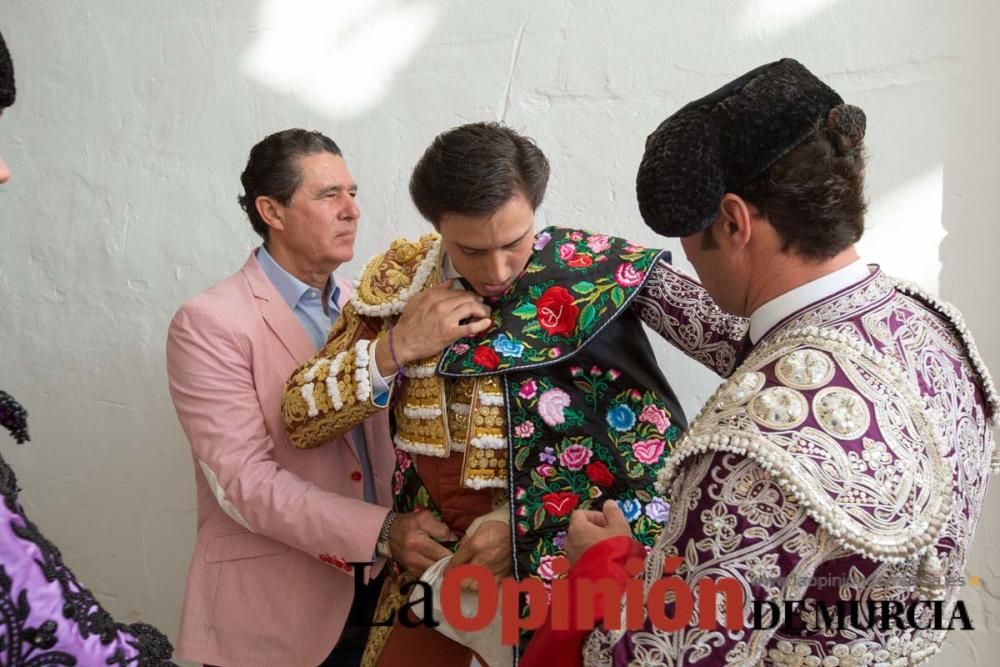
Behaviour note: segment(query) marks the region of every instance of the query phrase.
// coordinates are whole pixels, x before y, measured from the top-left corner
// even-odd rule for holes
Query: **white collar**
[[[765,303],[751,314],[750,319],[749,335],[752,343],[756,344],[763,336],[790,315],[867,278],[870,274],[870,269],[860,258],[846,266],[793,289]]]
[[[441,269],[442,280],[454,279],[458,285],[458,280],[462,277],[455,268],[447,253],[442,249],[441,253],[442,257],[442,271]]]

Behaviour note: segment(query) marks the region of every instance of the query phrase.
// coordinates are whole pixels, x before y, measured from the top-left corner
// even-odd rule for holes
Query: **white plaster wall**
[[[363,229],[350,273],[394,236],[425,230],[405,192],[409,170],[435,133],[466,121],[502,119],[536,139],[552,160],[553,176],[540,223],[590,227],[657,243],[638,218],[633,178],[646,134],[679,105],[757,65],[787,55],[799,58],[869,116],[871,227],[861,250],[896,274],[920,281],[963,309],[988,363],[1000,373],[1000,315],[996,306],[1000,148],[996,126],[1000,64],[998,5],[990,1],[743,0],[467,2],[434,0],[68,1],[0,0],[0,26],[15,57],[19,87],[18,104],[0,120],[0,149],[15,175],[0,192],[0,384],[29,408],[34,442],[25,448],[1,445],[21,478],[25,507],[103,602],[122,620],[145,619],[175,636],[195,521],[192,465],[168,397],[163,356],[166,325],[179,303],[239,268],[256,240],[235,201],[248,148],[267,133],[292,126],[321,129],[340,143],[362,191]],[[994,664],[1000,645],[1000,566],[988,556],[1000,546],[999,496],[991,494],[968,573],[982,579],[964,592],[978,630],[953,634],[940,664]],[[691,414],[716,385],[715,377],[660,346],[661,360]]]

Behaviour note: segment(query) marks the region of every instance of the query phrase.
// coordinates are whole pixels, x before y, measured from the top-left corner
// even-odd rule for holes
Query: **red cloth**
[[[570,608],[575,618],[577,606],[577,587],[580,580],[598,581],[604,579],[612,579],[618,583],[620,591],[624,593],[626,579],[630,578],[625,566],[631,558],[645,559],[645,547],[629,536],[619,536],[602,541],[590,547],[568,573],[570,589]],[[604,621],[602,613],[604,606],[600,600],[595,600],[592,622],[580,629],[554,630],[551,626],[551,616],[542,627],[535,632],[519,664],[523,667],[582,667],[582,645],[594,627]]]

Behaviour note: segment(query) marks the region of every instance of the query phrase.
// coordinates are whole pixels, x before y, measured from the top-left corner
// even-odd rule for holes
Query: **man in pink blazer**
[[[185,303],[172,320],[167,341],[167,360],[171,397],[192,449],[197,487],[197,542],[189,570],[177,647],[178,658],[225,666],[277,665],[300,666],[359,664],[385,561],[374,556],[391,503],[391,478],[395,461],[384,411],[335,442],[312,450],[294,449],[284,434],[280,412],[285,379],[321,346],[351,287],[333,272],[351,258],[360,213],[355,203],[356,187],[336,144],[318,132],[287,130],[269,136],[253,148],[242,178],[245,193],[239,201],[264,242],[249,258],[241,271]],[[350,564],[375,561],[358,585]]]

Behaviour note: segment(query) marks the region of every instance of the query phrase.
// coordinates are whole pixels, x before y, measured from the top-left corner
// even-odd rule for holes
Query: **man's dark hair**
[[[437,136],[414,168],[409,187],[411,196],[421,214],[436,227],[446,213],[476,216],[493,214],[519,191],[535,210],[542,203],[546,189],[550,171],[548,159],[532,140],[499,123],[472,123],[452,129]]]
[[[16,94],[13,63],[11,57],[4,40],[2,34],[0,34],[0,111],[13,105],[15,100]]]
[[[301,129],[289,129],[269,135],[251,149],[247,164],[241,176],[244,193],[237,200],[247,214],[254,230],[267,242],[269,228],[256,209],[256,199],[261,196],[271,197],[286,206],[302,181],[302,174],[297,160],[302,156],[325,153],[341,156],[341,151],[335,142],[320,132]]]
[[[865,151],[863,141],[865,126],[864,115],[855,107],[841,105],[832,110],[827,118],[820,121],[812,135],[746,185],[734,192],[756,206],[784,240],[783,250],[793,252],[806,259],[823,260],[831,258],[858,241],[864,232],[864,217],[867,206],[864,194]]]

